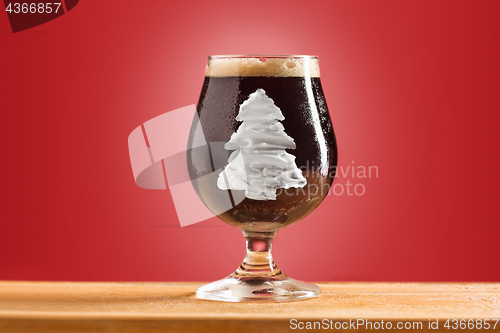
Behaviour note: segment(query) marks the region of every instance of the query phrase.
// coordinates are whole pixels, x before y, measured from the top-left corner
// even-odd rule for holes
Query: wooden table
[[[447,319],[485,319],[500,318],[500,283],[319,283],[323,293],[319,298],[300,302],[282,303],[229,303],[199,300],[193,295],[200,283],[86,283],[64,282],[0,282],[0,332],[178,332],[282,332],[311,331],[298,328],[314,321],[340,328],[359,319],[371,322],[372,331],[381,332],[374,327],[390,322],[393,330],[399,322],[414,327],[400,331],[428,331],[429,319],[434,323],[438,319],[439,331],[454,332],[463,331],[443,328]],[[347,331],[370,330],[370,325],[360,323],[360,327],[350,326]],[[500,332],[500,321],[495,329],[483,330],[483,332]],[[479,331],[467,328],[467,332]],[[421,327],[413,323],[422,322]],[[496,322],[490,320],[491,327]]]

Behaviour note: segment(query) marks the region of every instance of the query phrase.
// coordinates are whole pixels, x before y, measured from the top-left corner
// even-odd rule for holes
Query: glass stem
[[[268,232],[263,232],[243,231],[243,234],[246,240],[246,245],[247,249],[245,258],[240,266],[232,276],[242,279],[248,278],[249,279],[255,278],[262,279],[282,279],[286,277],[274,263],[271,252],[272,242],[277,232],[278,231]]]

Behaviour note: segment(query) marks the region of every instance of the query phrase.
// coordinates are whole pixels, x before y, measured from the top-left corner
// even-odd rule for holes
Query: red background
[[[198,102],[206,58],[209,54],[319,54],[323,85],[338,138],[340,165],[378,165],[380,178],[350,180],[367,186],[365,196],[330,196],[308,218],[278,233],[274,248],[276,262],[284,272],[298,279],[313,280],[440,281],[499,281],[499,146],[498,132],[500,117],[500,1],[245,1],[129,1],[82,1],[72,12],[46,24],[13,35],[5,12],[0,14],[0,106],[2,118],[1,147],[0,279],[55,280],[214,280],[228,274],[238,266],[244,254],[243,238],[238,230],[213,219],[190,227],[179,227],[170,192],[139,189],[134,183],[128,155],[127,136],[139,124],[167,111]]]

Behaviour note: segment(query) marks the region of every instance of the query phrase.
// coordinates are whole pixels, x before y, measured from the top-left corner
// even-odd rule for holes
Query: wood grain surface
[[[201,283],[166,283],[20,282],[0,281],[0,332],[215,332],[286,332],[311,330],[291,329],[290,319],[295,319],[299,322],[330,320],[334,323],[360,319],[373,322],[382,320],[393,323],[409,321],[422,322],[422,326],[403,331],[428,331],[429,319],[439,322],[439,331],[461,331],[447,329],[442,326],[447,319],[485,319],[500,318],[500,283],[318,283],[324,293],[319,297],[308,301],[284,303],[227,303],[195,299],[194,292]],[[354,329],[350,326],[349,331],[371,330],[369,325]],[[495,328],[481,331],[500,332],[500,322]],[[467,329],[469,333],[477,329]]]

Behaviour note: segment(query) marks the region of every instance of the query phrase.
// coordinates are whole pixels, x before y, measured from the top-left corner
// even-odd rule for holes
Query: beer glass
[[[327,195],[335,175],[337,160],[337,147],[332,125],[320,81],[318,57],[297,55],[270,56],[266,55],[226,55],[208,57],[205,78],[189,138],[187,162],[191,180],[198,195],[208,209],[225,222],[240,229],[246,239],[247,251],[242,264],[232,274],[221,280],[201,286],[195,294],[202,299],[237,302],[248,301],[290,301],[307,299],[320,295],[321,291],[318,286],[289,278],[275,265],[271,253],[271,245],[277,231],[302,219],[314,210]]]

